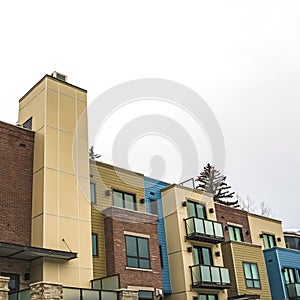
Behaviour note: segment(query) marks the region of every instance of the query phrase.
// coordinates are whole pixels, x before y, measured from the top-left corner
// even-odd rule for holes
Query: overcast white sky
[[[226,147],[226,166],[224,172],[227,176],[227,181],[244,199],[248,195],[258,203],[263,200],[271,207],[276,218],[283,220],[283,228],[300,227],[299,220],[300,197],[298,191],[300,162],[299,119],[300,79],[300,1],[175,1],[59,1],[3,1],[0,5],[1,47],[1,100],[0,120],[15,124],[17,119],[18,99],[45,74],[56,70],[69,76],[69,82],[88,90],[88,100],[90,104],[99,94],[116,85],[129,80],[152,77],[172,80],[183,84],[192,89],[206,101],[215,114],[223,131]],[[103,161],[110,162],[106,149],[97,146],[97,152],[101,152]],[[129,156],[138,157],[143,147],[141,142]],[[133,169],[144,172],[145,166],[133,161]],[[176,147],[170,150],[176,157]],[[204,153],[203,165],[208,161]],[[107,144],[103,136],[102,145]],[[196,131],[191,134],[195,138]]]

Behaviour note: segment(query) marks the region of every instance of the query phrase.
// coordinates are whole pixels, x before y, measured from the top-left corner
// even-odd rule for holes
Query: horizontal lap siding
[[[284,293],[284,289],[281,274],[281,269],[276,253],[276,248],[272,248],[264,252],[265,259],[268,275],[270,286],[272,297],[273,300],[280,300],[285,299]]]
[[[233,267],[230,262],[230,258],[226,257],[230,254],[228,248],[230,244],[231,250],[232,261],[234,265],[236,285],[237,287],[237,295],[248,294],[256,294],[260,295],[261,299],[270,300],[271,296],[268,277],[265,262],[263,253],[261,247],[254,245],[246,243],[234,242],[225,242],[222,247],[225,251],[223,254],[224,264],[230,268],[231,273]],[[244,262],[256,263],[257,265],[260,279],[261,289],[247,288],[246,285],[244,270],[243,265]]]
[[[104,218],[102,211],[112,206],[113,205],[112,196],[112,191],[109,195],[105,194],[107,190],[111,191],[114,189],[133,194],[136,196],[137,206],[137,211],[146,212],[145,204],[142,204],[140,200],[144,197],[144,180],[142,175],[129,171],[114,167],[105,163],[90,161],[90,181],[96,185],[96,204],[92,206],[92,232],[98,235],[98,257],[93,257],[94,273],[94,278],[103,277],[107,275],[105,246],[104,223]]]
[[[156,200],[158,203],[158,235],[159,245],[161,245],[163,266],[162,271],[162,279],[164,294],[168,294],[172,292],[171,288],[169,268],[168,256],[166,240],[164,220],[163,217],[163,211],[161,194],[161,190],[169,185],[169,184],[159,181],[150,178],[144,177],[146,208],[147,212],[150,213],[150,199]],[[150,193],[155,193],[153,194]]]

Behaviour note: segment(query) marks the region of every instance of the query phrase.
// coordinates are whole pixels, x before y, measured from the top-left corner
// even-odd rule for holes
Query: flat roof
[[[39,258],[52,258],[65,260],[69,260],[77,258],[77,253],[58,250],[54,250],[50,249],[35,247],[13,244],[4,242],[0,242],[0,258],[8,258],[28,261],[32,261]]]

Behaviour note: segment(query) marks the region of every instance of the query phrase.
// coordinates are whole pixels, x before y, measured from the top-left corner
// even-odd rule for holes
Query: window
[[[90,200],[92,204],[96,204],[96,184],[94,183],[90,183]]]
[[[164,266],[163,261],[162,246],[160,245],[159,245],[160,260],[161,267],[163,270]]]
[[[138,293],[138,299],[140,300],[153,299],[153,292],[151,291],[144,291],[140,290]]]
[[[241,241],[239,242],[243,241],[242,228],[240,227],[232,226],[228,225],[228,228],[230,240],[235,241]]]
[[[149,246],[149,242],[147,238],[125,235],[126,245],[127,267],[130,267],[146,269],[150,269],[150,263]]]
[[[212,260],[211,249],[210,248],[195,246],[193,248],[194,259],[195,265],[205,265],[212,266],[213,264]]]
[[[30,118],[26,121],[23,123],[23,127],[31,130],[32,128],[32,117]]]
[[[263,234],[263,236],[264,248],[267,249],[271,248],[276,246],[275,238],[274,235],[267,234]]]
[[[189,217],[195,217],[203,219],[206,219],[206,216],[205,205],[202,205],[202,204],[190,201],[188,201],[188,213]]]
[[[200,300],[217,300],[217,298],[218,300],[217,295],[200,294],[198,298]]]
[[[96,234],[92,234],[92,255],[94,256],[98,256],[98,235]]]
[[[10,288],[10,292],[14,292],[19,290],[20,284],[20,276],[18,274],[14,274],[10,273],[1,272],[1,276],[9,277],[10,279],[8,285],[9,290]]]
[[[150,200],[150,213],[156,215],[158,215],[158,204],[157,200],[151,199]]]
[[[284,273],[286,284],[291,284],[296,282],[295,270],[292,268],[284,268]]]
[[[119,207],[134,210],[136,210],[136,202],[135,195],[119,191],[114,190],[113,193],[113,205]]]
[[[244,271],[246,282],[246,286],[249,288],[261,288],[259,276],[257,264],[255,263],[243,263]]]

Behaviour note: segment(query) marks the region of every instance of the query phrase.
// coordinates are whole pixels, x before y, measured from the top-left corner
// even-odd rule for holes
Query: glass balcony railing
[[[287,284],[288,294],[290,299],[297,299],[299,298],[300,300],[300,283],[295,283],[291,284]]]
[[[88,289],[74,288],[63,287],[63,299],[66,300],[118,300],[118,292],[116,291],[104,291]]]
[[[9,294],[8,299],[11,300],[29,300],[31,299],[30,290],[31,289],[24,289],[26,290],[21,290],[16,292],[10,293]]]
[[[213,243],[218,243],[224,241],[224,236],[222,224],[218,222],[194,217],[190,217],[190,218],[185,219],[186,233],[188,239],[196,240]]]
[[[214,266],[199,265],[195,265],[190,267],[191,271],[192,281],[192,287],[195,288],[222,288],[220,289],[229,288],[230,286],[230,280],[229,271],[227,268]]]

